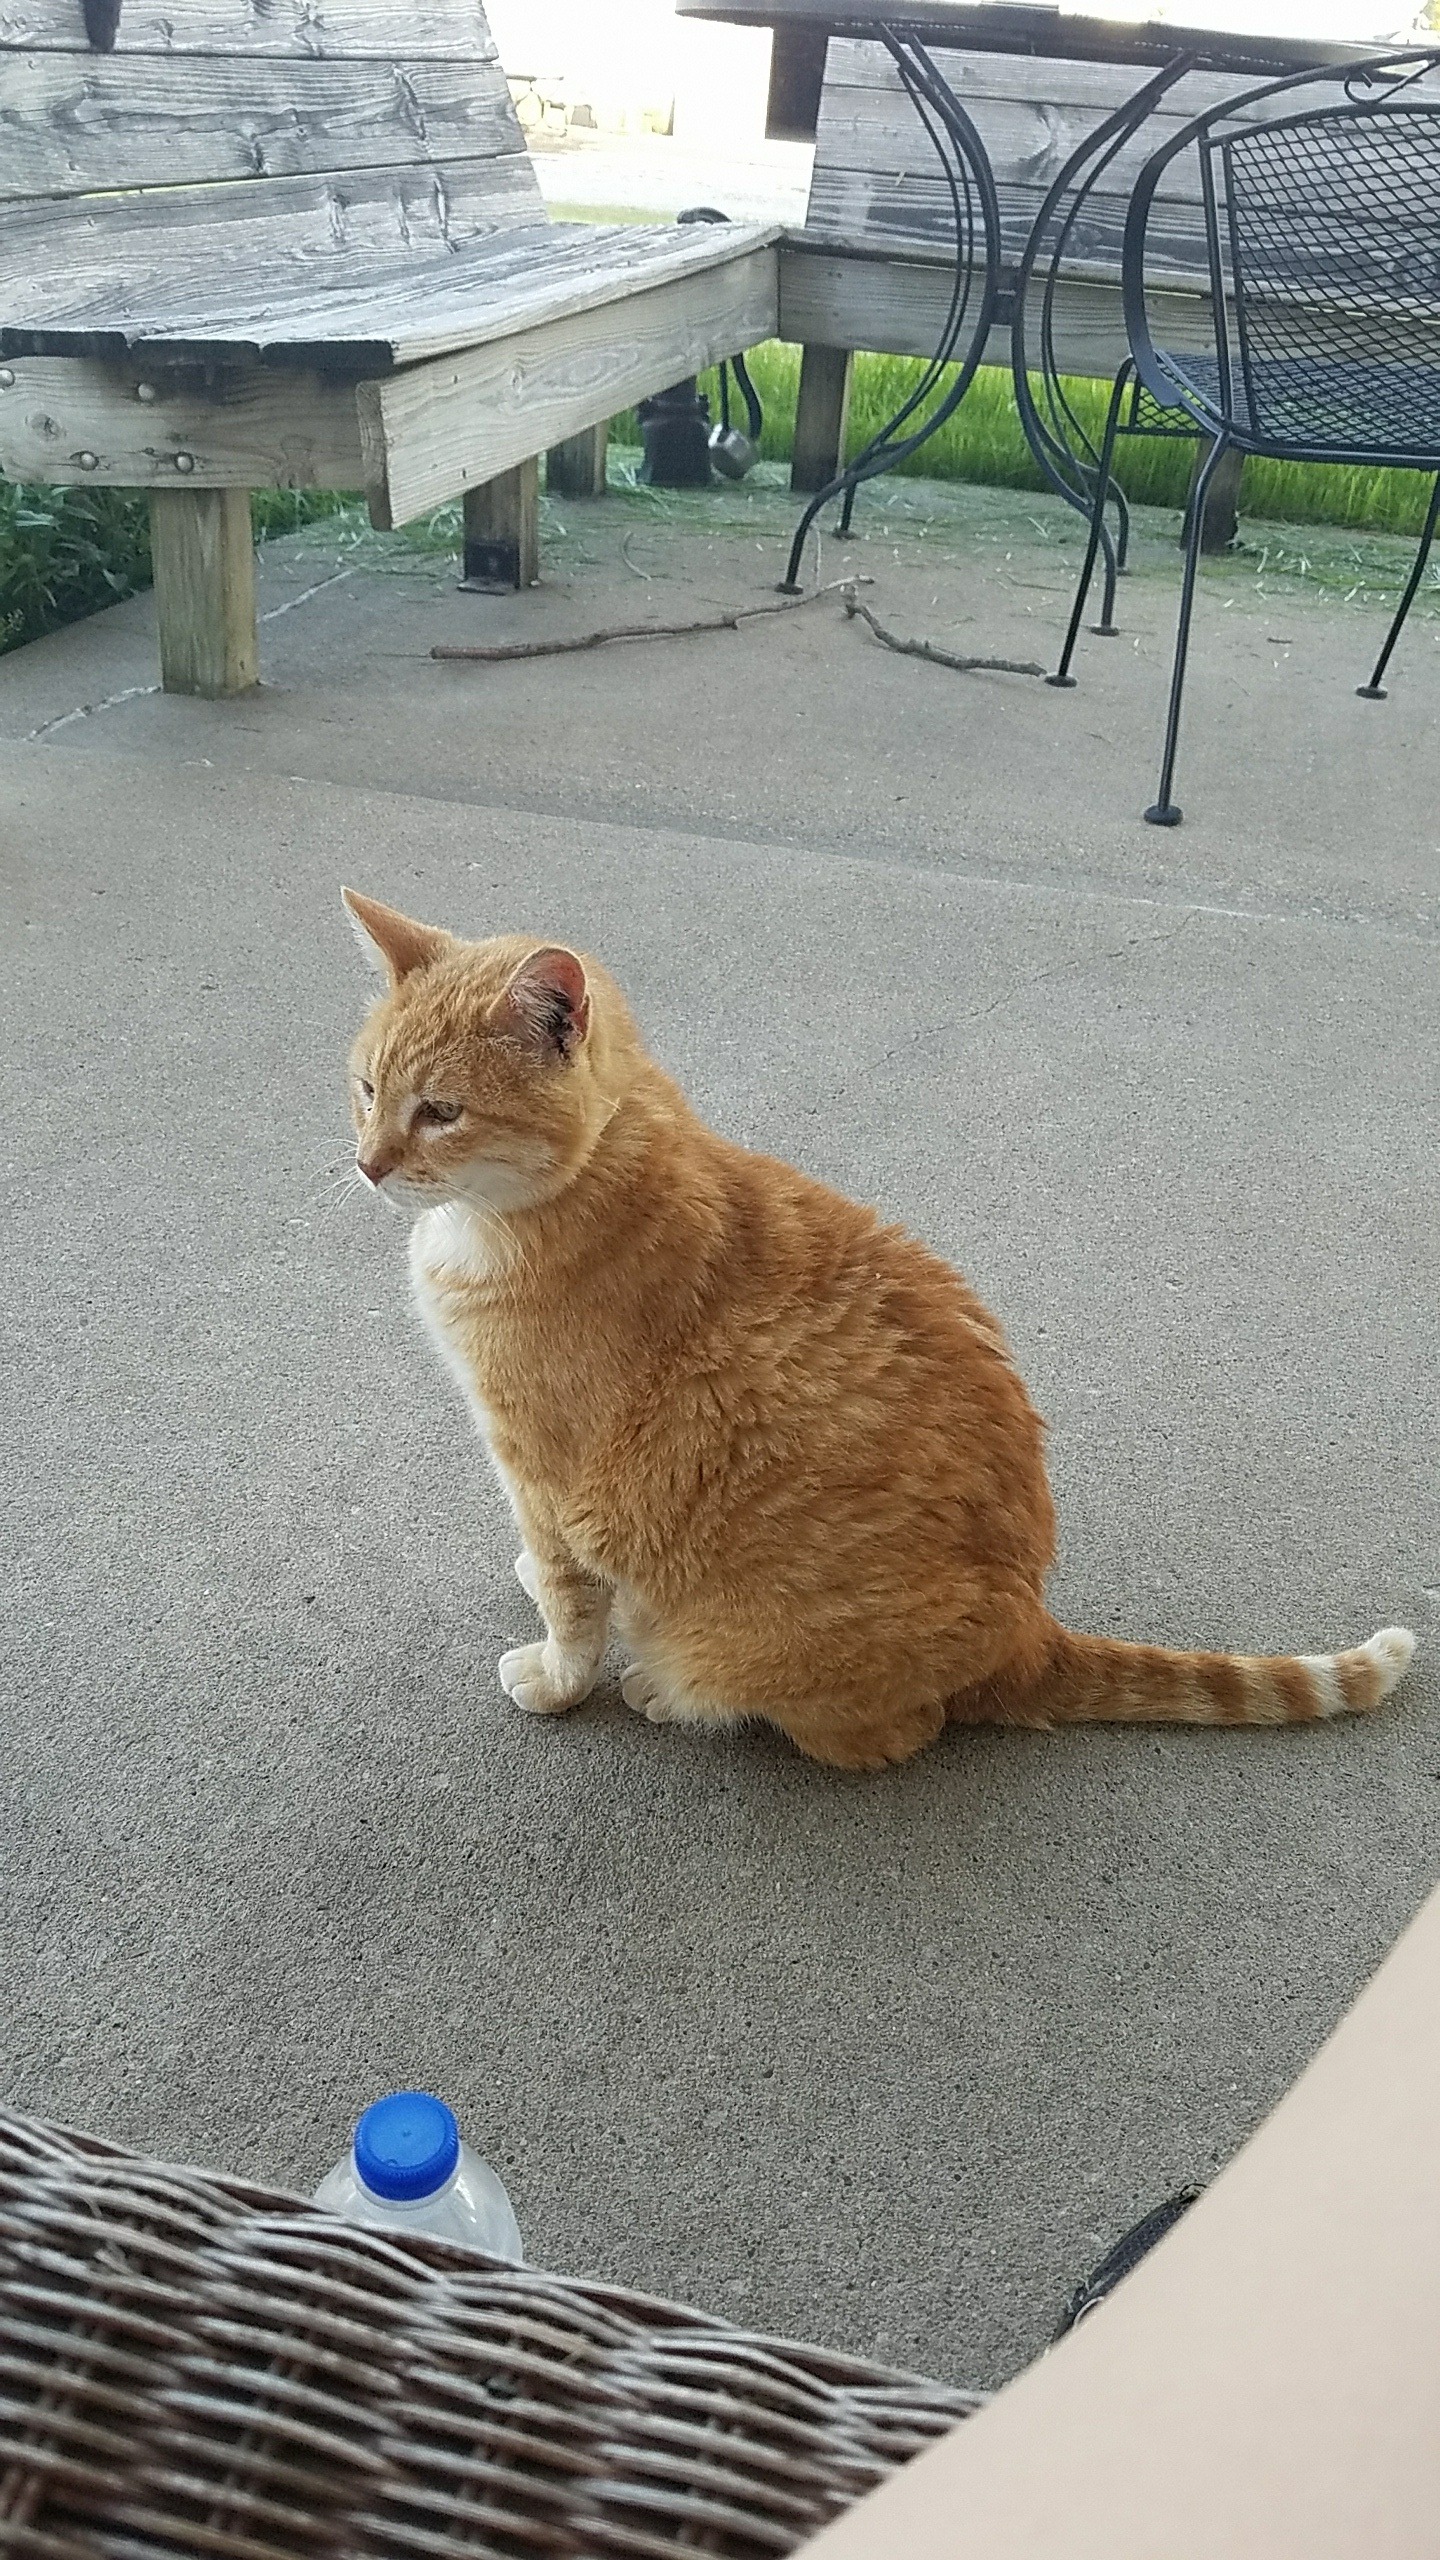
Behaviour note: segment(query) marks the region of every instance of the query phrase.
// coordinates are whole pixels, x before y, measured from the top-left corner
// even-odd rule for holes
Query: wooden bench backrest
[[[831,40],[822,95],[806,230],[883,254],[953,257],[954,213],[937,156],[884,48],[874,43]],[[1135,93],[1148,75],[1137,67],[961,51],[933,45],[934,59],[978,127],[994,167],[1006,258],[1017,263],[1049,187],[1080,140]],[[1180,82],[1101,178],[1071,236],[1066,262],[1069,272],[1116,279],[1128,199],[1140,167],[1183,123],[1257,82],[1232,76],[1193,72]],[[1187,153],[1166,177],[1151,228],[1152,268],[1178,284],[1203,285],[1207,258],[1194,156]]]
[[[140,259],[183,278],[213,263],[218,298],[242,271],[254,282],[296,277],[330,256],[431,254],[494,229],[545,222],[546,212],[480,0],[123,0],[114,51],[90,50],[81,0],[0,0],[0,302],[30,304],[62,270],[100,277]]]
[[[804,250],[781,267],[783,333],[810,345],[929,354],[946,320],[955,246],[954,209],[936,152],[884,48],[875,42],[831,39],[821,95]],[[994,54],[933,44],[933,58],[979,130],[995,174],[1005,260],[1015,269],[1051,187],[1080,143],[1143,87],[1149,75],[1134,66]],[[1111,374],[1128,350],[1118,289],[1125,222],[1136,178],[1148,159],[1192,119],[1265,85],[1250,75],[1191,72],[1179,80],[1104,172],[1081,209],[1066,242],[1055,309],[1061,366],[1076,373]],[[1197,153],[1187,150],[1169,166],[1158,188],[1147,229],[1146,276],[1163,342],[1202,353],[1213,347],[1209,318],[1209,272]],[[1433,257],[1427,240],[1397,244],[1382,214],[1377,252],[1394,282],[1411,256],[1418,280],[1403,322],[1405,351],[1413,361],[1440,362],[1440,331],[1416,315],[1431,305]],[[1330,253],[1322,241],[1310,305],[1326,301]],[[1339,91],[1329,83],[1298,94],[1296,106],[1334,104]],[[1352,228],[1363,229],[1366,211],[1359,205],[1331,209]],[[1006,360],[1009,334],[1002,326],[990,341],[989,361]],[[1031,359],[1038,351],[1038,292],[1029,303]],[[1059,238],[1052,221],[1040,254],[1042,277]],[[1410,96],[1434,102],[1440,81],[1428,75]]]

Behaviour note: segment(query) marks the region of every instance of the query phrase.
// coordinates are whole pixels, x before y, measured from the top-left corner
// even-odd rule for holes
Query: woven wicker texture
[[[684,2551],[744,2560],[786,2552],[979,2404],[976,2396],[810,2348],[762,2339],[689,2311],[598,2285],[507,2267],[445,2243],[376,2237],[284,2195],[135,2158],[106,2143],[0,2111],[0,2551],[63,2560],[225,2555],[225,2560],[456,2560],[462,2555],[621,2555],[621,2560],[665,2560]]]

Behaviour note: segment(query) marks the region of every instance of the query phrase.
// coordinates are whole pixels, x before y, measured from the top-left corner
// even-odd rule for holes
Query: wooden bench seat
[[[607,228],[536,223],[434,253],[329,258],[324,272],[225,265],[209,284],[202,258],[181,283],[148,257],[132,266],[114,257],[97,278],[65,262],[59,286],[27,281],[5,294],[0,356],[13,379],[0,393],[0,457],[8,476],[118,486],[259,486],[364,488],[374,523],[387,528],[532,457],[714,358],[775,331],[775,231],[675,225]]]
[[[749,247],[771,245],[779,228],[660,224],[613,226],[542,221],[439,246],[428,256],[378,248],[319,261],[214,266],[215,237],[208,229],[182,276],[163,252],[124,261],[112,254],[88,272],[61,225],[45,230],[41,245],[56,258],[57,276],[18,278],[5,289],[0,354],[53,353],[115,359],[148,352],[158,356],[223,355],[383,371],[546,322],[560,321],[664,282],[729,267]]]
[[[255,681],[253,575],[242,494],[257,486],[363,489],[375,524],[387,528],[462,493],[488,528],[533,520],[534,459],[680,377],[776,333],[776,227],[560,224],[549,220],[478,0],[335,0],[319,12],[306,0],[189,0],[171,13],[151,0],[123,0],[115,52],[89,52],[81,0],[5,0],[0,9],[0,471],[10,478],[151,490],[163,673],[168,688],[220,692]]]

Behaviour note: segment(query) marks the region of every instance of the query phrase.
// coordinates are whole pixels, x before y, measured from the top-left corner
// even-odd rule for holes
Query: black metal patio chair
[[[1294,462],[1411,467],[1437,473],[1412,572],[1368,683],[1357,689],[1367,699],[1385,698],[1382,679],[1422,578],[1440,510],[1440,96],[1433,82],[1440,54],[1407,51],[1340,72],[1310,72],[1267,83],[1194,119],[1148,160],[1135,187],[1125,229],[1122,282],[1130,356],[1115,379],[1096,473],[1089,542],[1054,683],[1066,684],[1102,539],[1124,409],[1141,433],[1157,411],[1213,440],[1192,493],[1159,793],[1144,816],[1159,826],[1180,823],[1173,785],[1196,574],[1209,484],[1228,450]],[[1168,169],[1187,150],[1198,154],[1210,276],[1214,350],[1194,355],[1155,345],[1148,322],[1146,260],[1150,219]],[[1341,93],[1316,106],[1295,97],[1320,85]]]

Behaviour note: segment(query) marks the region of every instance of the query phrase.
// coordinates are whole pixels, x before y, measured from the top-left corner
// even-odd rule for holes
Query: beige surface
[[[1006,2560],[1341,2560],[1433,2560],[1440,2546],[1440,1932],[1440,1895],[1434,1896],[1291,2093],[1179,2228],[1100,2311],[971,2421],[806,2547],[816,2560],[976,2555]]]

